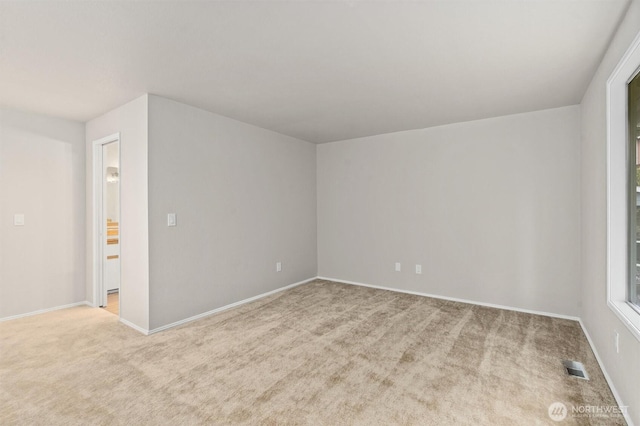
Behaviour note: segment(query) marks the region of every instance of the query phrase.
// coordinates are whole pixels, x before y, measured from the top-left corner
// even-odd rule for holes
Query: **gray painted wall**
[[[50,308],[85,301],[85,251],[84,214],[85,208],[84,183],[84,124],[76,122],[9,110],[0,110],[0,318],[4,318]],[[25,226],[16,227],[12,224],[15,213],[24,213]]]
[[[568,107],[318,145],[318,267],[320,276],[501,305],[575,316],[580,314],[580,109]],[[402,272],[394,272],[394,262],[402,262]],[[422,275],[415,275],[415,264],[422,264]]]
[[[582,318],[587,330],[592,338],[606,370],[612,379],[625,405],[630,405],[629,412],[634,423],[640,425],[640,343],[627,329],[608,307],[606,299],[607,263],[607,164],[606,81],[640,29],[640,2],[634,1],[631,5],[628,12],[608,50],[582,101],[582,159],[581,163],[582,231],[582,297],[583,303]],[[614,331],[620,332],[620,354],[615,353],[614,342]]]
[[[150,328],[154,329],[216,308],[316,276],[316,147],[312,144],[230,119],[161,97],[149,96],[149,209],[150,289]],[[177,227],[167,227],[167,213],[177,213]],[[275,263],[282,261],[283,272],[276,272]]]
[[[120,317],[146,331],[149,325],[149,261],[148,188],[147,153],[148,137],[148,96],[144,95],[128,103],[86,123],[86,141],[87,145],[86,160],[86,199],[88,200],[86,218],[87,228],[87,272],[86,276],[87,300],[93,303],[93,228],[93,187],[92,182],[93,176],[92,143],[120,131],[120,249],[121,271],[120,302]]]

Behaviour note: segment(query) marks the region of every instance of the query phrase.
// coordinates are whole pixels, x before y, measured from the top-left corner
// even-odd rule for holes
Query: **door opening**
[[[119,135],[114,135],[94,142],[94,276],[94,289],[95,305],[101,307],[114,314],[119,315],[120,299],[120,240],[121,236],[120,227],[120,174]]]

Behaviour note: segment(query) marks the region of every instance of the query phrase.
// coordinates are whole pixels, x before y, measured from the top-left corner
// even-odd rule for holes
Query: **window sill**
[[[616,315],[624,324],[635,337],[640,341],[640,314],[626,302],[620,301],[609,300],[608,305],[611,309]]]

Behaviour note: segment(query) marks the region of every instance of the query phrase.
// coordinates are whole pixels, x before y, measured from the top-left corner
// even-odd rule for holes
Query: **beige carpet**
[[[606,406],[616,404],[580,328],[576,322],[322,281],[318,281],[173,329],[147,337],[117,322],[117,317],[100,309],[81,307],[0,323],[0,424],[81,425],[295,424],[326,425],[358,424],[483,425],[520,425],[555,424],[546,413],[550,404]],[[592,380],[585,381],[566,376],[561,363],[564,358],[583,361]],[[570,415],[561,424],[625,424],[622,418],[577,418]]]

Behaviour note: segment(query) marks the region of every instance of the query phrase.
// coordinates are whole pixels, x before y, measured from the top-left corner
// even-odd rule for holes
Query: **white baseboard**
[[[146,334],[152,334],[190,322],[233,308],[271,295],[276,293],[281,292],[312,281],[318,277],[314,277],[295,283],[252,297],[236,302],[196,315],[182,320],[178,321],[147,331]],[[139,331],[144,332],[139,327],[135,328]]]
[[[617,403],[620,407],[624,406],[623,402],[612,381],[604,366],[604,365],[588,332],[584,324],[580,318],[579,323],[586,337],[594,355],[607,382]],[[634,426],[627,409],[623,414],[628,426]]]
[[[81,301],[83,302],[78,302],[70,304],[53,307],[30,312],[11,316],[3,318],[0,318],[0,322],[8,321],[31,316],[45,313],[58,310],[70,308],[78,306],[85,305],[92,306],[88,301]]]
[[[360,286],[384,290],[433,298],[457,302],[488,307],[500,309],[520,312],[545,316],[570,320],[579,321],[579,317],[565,315],[533,310],[519,308],[470,300],[425,293],[386,287],[373,285],[357,282],[338,279],[318,276],[317,279],[332,281],[347,284]]]
[[[150,334],[149,330],[143,328],[127,320],[120,317],[119,320],[121,323],[145,335],[149,335]]]

